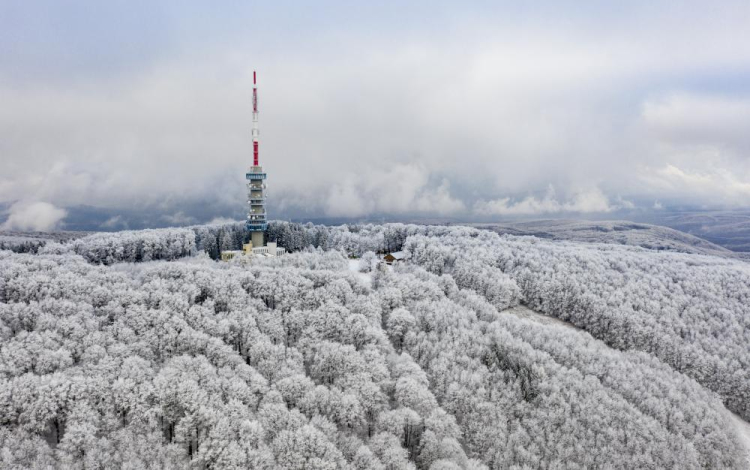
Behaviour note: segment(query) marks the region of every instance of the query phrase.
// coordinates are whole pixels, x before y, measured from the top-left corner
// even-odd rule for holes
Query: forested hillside
[[[623,221],[594,221],[556,220],[533,221],[501,224],[477,224],[477,227],[494,231],[499,234],[524,235],[534,236],[547,239],[579,241],[637,246],[659,251],[668,251],[729,257],[738,257],[737,253],[699,237],[663,226]]]
[[[273,223],[267,235],[295,253],[277,258],[215,262],[217,250],[237,247],[244,239],[235,225],[103,234],[42,245],[35,253],[0,252],[0,468],[231,468],[334,469],[679,468],[745,468],[741,446],[720,401],[746,418],[750,415],[750,317],[747,306],[750,272],[743,262],[705,256],[657,252],[639,248],[546,241],[467,228],[402,225],[330,227]],[[519,303],[568,321],[591,333],[530,321],[508,312]],[[404,250],[408,260],[391,268],[377,263],[376,252]],[[351,272],[350,255],[361,257],[357,273]]]

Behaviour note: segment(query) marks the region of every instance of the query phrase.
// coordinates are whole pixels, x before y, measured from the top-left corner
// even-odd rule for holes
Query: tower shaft
[[[266,186],[265,182],[266,176],[262,168],[259,164],[259,140],[258,117],[257,81],[256,72],[253,72],[253,125],[252,129],[253,151],[253,164],[246,174],[247,184],[248,204],[249,208],[246,225],[247,230],[251,232],[251,239],[253,247],[264,246],[264,233],[267,229],[267,222],[265,205],[266,195]]]

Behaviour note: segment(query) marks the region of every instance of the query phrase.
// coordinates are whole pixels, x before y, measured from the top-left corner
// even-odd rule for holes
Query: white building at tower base
[[[278,245],[274,242],[269,242],[264,246],[254,247],[252,243],[243,244],[243,250],[226,250],[221,252],[221,257],[222,261],[228,261],[237,257],[275,257],[284,255],[286,252],[285,248],[276,246]]]

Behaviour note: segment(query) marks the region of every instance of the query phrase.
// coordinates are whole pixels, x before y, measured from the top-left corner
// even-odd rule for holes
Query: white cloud
[[[607,212],[612,210],[616,207],[611,205],[608,199],[601,190],[597,188],[577,192],[574,196],[572,200],[563,204],[563,212],[580,212],[584,213]]]
[[[59,227],[60,223],[67,216],[67,211],[56,207],[50,203],[38,201],[36,202],[17,202],[10,207],[10,215],[4,224],[0,227],[4,230],[39,231],[50,231]]]
[[[168,223],[174,226],[183,226],[193,224],[197,222],[195,218],[186,214],[180,210],[179,212],[172,214],[162,216],[162,219]]]
[[[545,213],[606,211],[608,206],[628,207],[616,194],[669,201],[674,187],[690,185],[642,178],[640,168],[662,168],[668,163],[700,175],[717,167],[734,174],[737,183],[749,180],[741,159],[750,156],[749,97],[731,89],[720,95],[690,93],[690,82],[717,88],[750,66],[750,35],[736,4],[707,5],[696,1],[685,7],[631,2],[621,11],[545,5],[520,22],[517,9],[454,6],[437,8],[445,14],[440,30],[455,33],[432,35],[430,15],[411,10],[420,23],[398,21],[373,36],[359,22],[336,22],[305,35],[281,34],[285,26],[270,21],[264,31],[229,28],[219,12],[221,34],[181,36],[173,43],[178,49],[117,70],[117,74],[87,74],[85,69],[62,75],[28,72],[29,79],[19,84],[0,79],[0,151],[4,162],[0,178],[0,202],[47,199],[62,207],[89,204],[114,209],[159,208],[164,213],[207,219],[206,210],[193,212],[185,205],[199,200],[202,207],[244,208],[243,171],[250,160],[251,88],[252,68],[259,68],[260,91],[261,162],[269,175],[271,217],[421,213],[458,214],[468,206],[489,213]],[[551,182],[565,197],[530,196],[516,201],[497,197],[518,194],[542,194]],[[692,146],[700,144],[725,159],[701,163]],[[729,200],[706,191],[701,202],[712,203]],[[575,192],[594,182],[609,192]],[[260,42],[273,45],[267,48],[246,47]],[[401,7],[390,13],[405,18]]]
[[[212,219],[212,220],[207,223],[210,225],[221,225],[239,222],[239,221],[230,218],[222,217],[217,217]]]
[[[554,187],[549,186],[546,195],[541,199],[531,196],[515,202],[508,197],[489,201],[478,201],[473,208],[477,215],[528,215],[570,213],[602,213],[621,208],[633,208],[632,202],[623,201],[618,204],[612,205],[609,200],[599,188],[592,188],[575,192],[569,200],[561,202],[557,199]]]
[[[450,192],[450,182],[444,178],[436,185],[428,170],[424,166],[417,164],[387,164],[380,168],[364,167],[360,173],[348,173],[329,189],[324,210],[328,216],[360,216],[372,213],[383,213],[400,214],[419,213],[445,215],[453,214],[465,208],[464,203],[452,196]]]
[[[747,127],[750,122],[750,97],[681,92],[672,93],[657,99],[650,100],[644,103],[642,114],[647,127],[660,138],[677,144],[708,143],[717,144],[722,147],[738,147],[750,151],[750,132]]]
[[[631,201],[625,199],[620,196],[619,195],[616,199],[616,203],[612,209],[622,209],[631,210],[636,208],[636,205]]]
[[[671,163],[659,168],[651,169],[642,175],[642,179],[647,182],[648,187],[655,188],[655,192],[662,194],[669,194],[672,198],[694,203],[705,201],[719,202],[726,205],[735,206],[747,206],[747,202],[750,198],[750,183],[733,172],[721,167],[694,169],[683,169]]]
[[[461,201],[453,198],[450,193],[450,184],[447,179],[443,179],[440,185],[434,189],[424,189],[414,203],[414,210],[419,212],[446,215],[454,214],[465,209],[465,204]]]
[[[338,183],[333,184],[328,193],[325,205],[325,211],[327,215],[339,217],[353,217],[362,215],[371,211],[372,205],[361,196],[357,188],[358,184],[353,177],[349,177]],[[322,191],[316,190],[313,195],[322,194]],[[308,202],[314,205],[314,199],[310,198]]]
[[[116,215],[111,217],[107,220],[101,224],[101,228],[108,229],[117,229],[115,228],[127,229],[128,225],[126,220],[120,215]]]

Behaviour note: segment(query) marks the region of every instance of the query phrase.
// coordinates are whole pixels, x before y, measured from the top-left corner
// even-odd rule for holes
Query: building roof
[[[405,253],[402,251],[396,251],[398,252],[393,252],[389,254],[395,259],[400,260],[406,259],[405,258]]]

